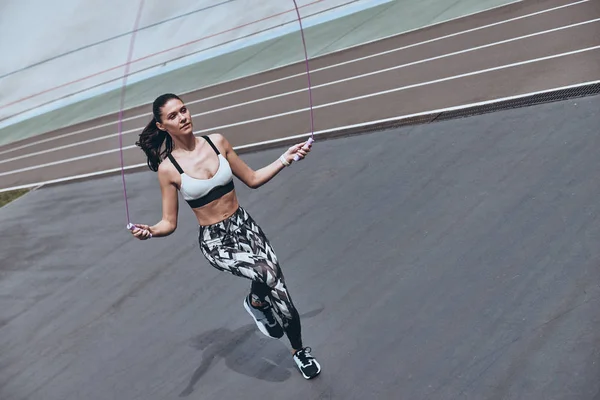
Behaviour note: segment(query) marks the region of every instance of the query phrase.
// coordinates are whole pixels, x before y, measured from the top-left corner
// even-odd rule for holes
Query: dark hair
[[[146,126],[139,136],[139,140],[135,144],[143,150],[147,157],[147,163],[149,168],[153,171],[157,171],[159,165],[166,156],[172,151],[173,143],[171,136],[165,131],[160,130],[156,125],[157,121],[162,122],[160,117],[161,109],[169,100],[174,99],[181,100],[176,94],[168,93],[160,96],[155,99],[152,106],[153,118]],[[161,151],[164,143],[166,147]]]

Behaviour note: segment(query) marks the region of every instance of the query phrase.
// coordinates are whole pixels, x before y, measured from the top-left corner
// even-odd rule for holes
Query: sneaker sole
[[[260,331],[266,336],[273,339],[279,339],[284,335],[278,336],[280,337],[270,335],[266,329],[256,318],[250,309],[246,299],[245,300],[244,298],[243,305],[246,310],[250,315],[255,322],[255,323]]]
[[[318,371],[312,376],[308,376],[303,373],[300,369],[298,369],[303,377],[307,380],[310,380],[315,378],[320,375],[321,371],[321,367],[319,363],[315,360],[312,361],[317,365]]]

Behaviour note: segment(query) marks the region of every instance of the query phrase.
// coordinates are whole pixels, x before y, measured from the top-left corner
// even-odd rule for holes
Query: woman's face
[[[157,122],[157,127],[162,130],[166,130],[171,136],[184,136],[193,134],[193,125],[191,115],[188,109],[183,102],[177,99],[170,99],[161,109],[161,122]]]

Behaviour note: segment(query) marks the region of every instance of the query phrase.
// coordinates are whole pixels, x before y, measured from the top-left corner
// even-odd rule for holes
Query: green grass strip
[[[15,190],[6,192],[0,192],[0,207],[2,207],[7,204],[16,199],[27,193],[31,189],[19,189]]]

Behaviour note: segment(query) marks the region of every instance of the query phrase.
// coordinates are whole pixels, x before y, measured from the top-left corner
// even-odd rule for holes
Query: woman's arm
[[[135,224],[132,234],[139,239],[143,240],[149,238],[150,234],[154,237],[162,237],[170,235],[176,230],[179,204],[178,203],[177,189],[169,177],[170,173],[167,169],[164,164],[160,164],[158,172],[158,178],[161,190],[162,200],[162,219],[154,225],[150,226],[142,224]]]
[[[279,159],[256,171],[250,168],[237,154],[224,136],[220,134],[211,134],[210,137],[213,142],[223,150],[234,174],[249,187],[255,189],[263,185],[269,181],[283,169],[286,165]],[[310,145],[304,148],[307,142],[302,142],[290,147],[281,157],[290,165],[293,161],[297,153],[302,160],[310,151]]]

